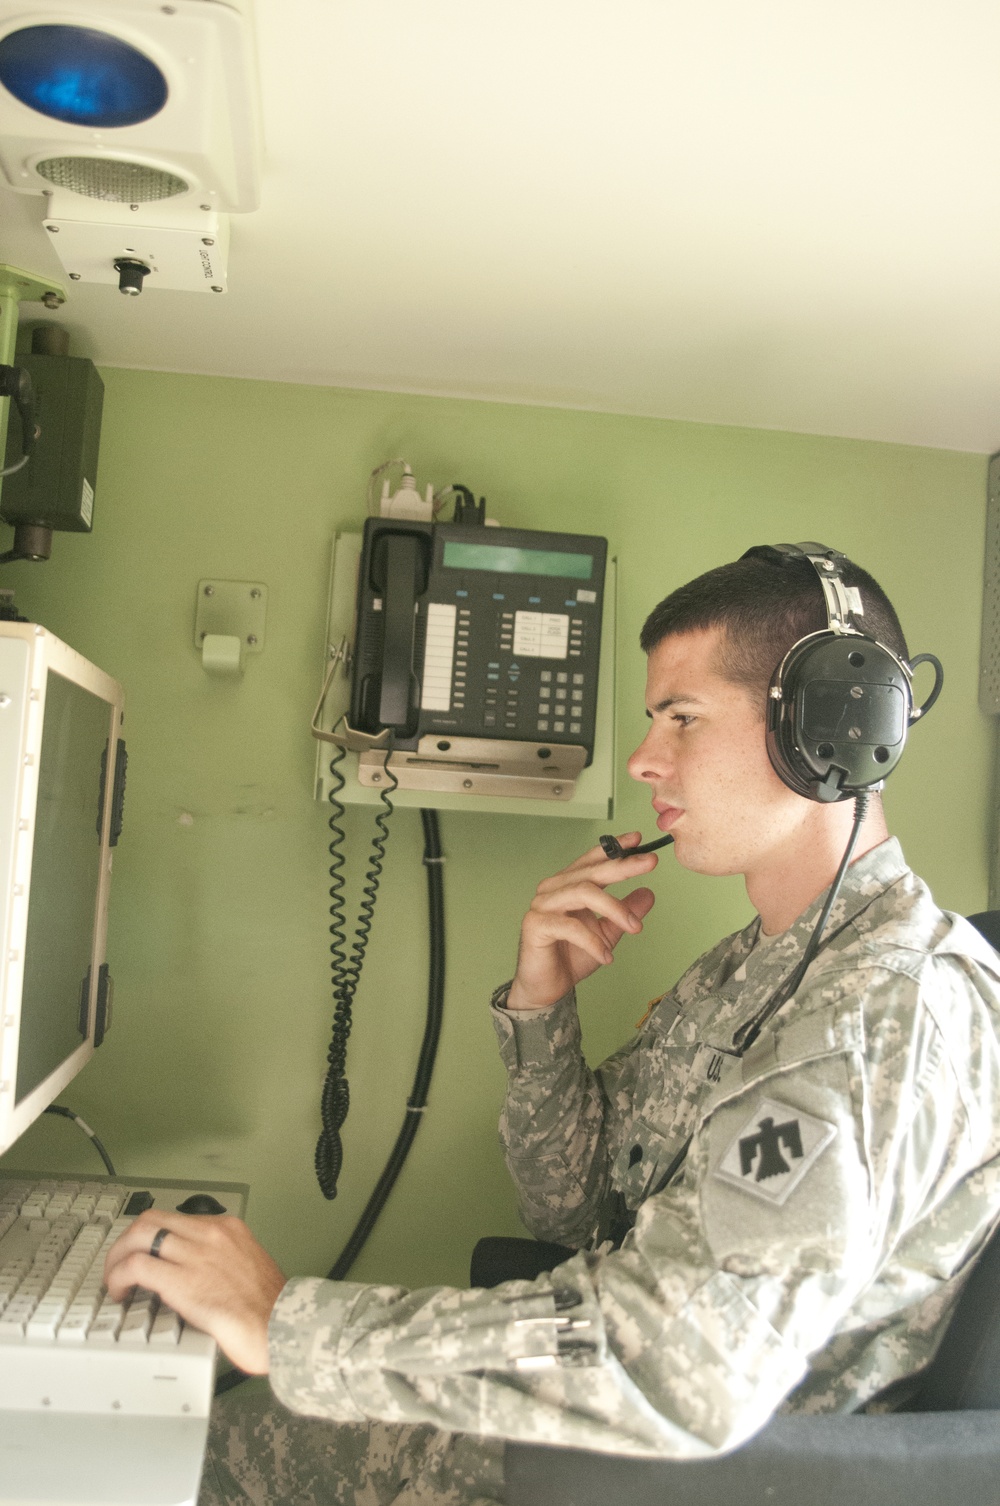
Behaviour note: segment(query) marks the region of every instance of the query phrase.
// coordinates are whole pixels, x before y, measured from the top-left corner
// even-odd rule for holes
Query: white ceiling
[[[256,0],[266,154],[261,210],[234,219],[226,297],[154,290],[126,300],[113,287],[73,285],[63,318],[78,336],[74,348],[108,364],[526,402],[989,451],[1000,446],[1000,5],[984,0],[552,0]],[[0,259],[59,278],[61,272],[41,223],[44,200],[0,191]]]

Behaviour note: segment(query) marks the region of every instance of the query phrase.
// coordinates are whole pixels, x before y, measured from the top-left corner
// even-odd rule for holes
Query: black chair
[[[505,1450],[506,1506],[773,1506],[1000,1506],[1000,1227],[989,1239],[964,1290],[940,1347],[907,1410],[878,1415],[846,1414],[777,1416],[746,1444],[726,1455],[705,1461],[681,1462],[632,1458],[538,1445],[508,1443]],[[477,1246],[473,1270],[480,1275],[538,1275],[572,1253],[565,1250],[548,1264],[540,1263],[561,1247],[538,1248],[532,1270],[531,1241],[485,1240]],[[1000,951],[1000,912],[990,911],[969,917],[989,942]],[[527,1246],[514,1268],[500,1245]]]

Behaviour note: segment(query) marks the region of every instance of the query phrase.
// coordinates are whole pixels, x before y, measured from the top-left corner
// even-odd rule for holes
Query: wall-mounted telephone
[[[607,541],[599,537],[508,528],[367,519],[358,570],[352,686],[345,742],[363,750],[358,773],[362,783],[380,783],[388,732],[393,735],[392,769],[402,788],[470,789],[469,775],[495,774],[507,793],[566,799],[594,751]]]
[[[368,943],[392,810],[397,803],[418,804],[424,821],[432,937],[427,1026],[421,1059],[397,1147],[331,1275],[342,1280],[387,1197],[424,1108],[440,1023],[444,964],[442,874],[436,812],[427,805],[533,813],[539,799],[553,802],[550,813],[603,820],[611,814],[614,756],[614,569],[603,537],[486,526],[484,506],[463,486],[446,489],[462,496],[454,523],[435,523],[430,516],[442,493],[421,500],[408,466],[393,498],[383,486],[382,516],[369,516],[361,533],[336,536],[331,577],[327,672],[311,727],[315,738],[337,746],[318,759],[317,794],[330,808],[330,928],[335,1012],[316,1153],[317,1176],[325,1196],[335,1197],[342,1156],[341,1131],[349,1106],[345,1061],[353,1004]],[[346,921],[343,872],[344,804],[359,799],[379,805],[354,937]],[[602,640],[606,666],[599,680]],[[426,519],[412,515],[426,506]]]

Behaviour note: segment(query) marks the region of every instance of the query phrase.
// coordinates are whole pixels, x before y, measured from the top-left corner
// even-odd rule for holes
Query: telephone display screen
[[[544,576],[588,580],[592,579],[594,563],[592,556],[582,553],[446,541],[443,550],[443,565],[448,568],[485,571],[508,574]]]

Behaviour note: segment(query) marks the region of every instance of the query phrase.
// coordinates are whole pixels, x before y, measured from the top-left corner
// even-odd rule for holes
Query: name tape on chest
[[[776,1206],[781,1206],[805,1177],[837,1132],[834,1125],[775,1100],[763,1099],[752,1115],[733,1138],[714,1173],[715,1177]]]

